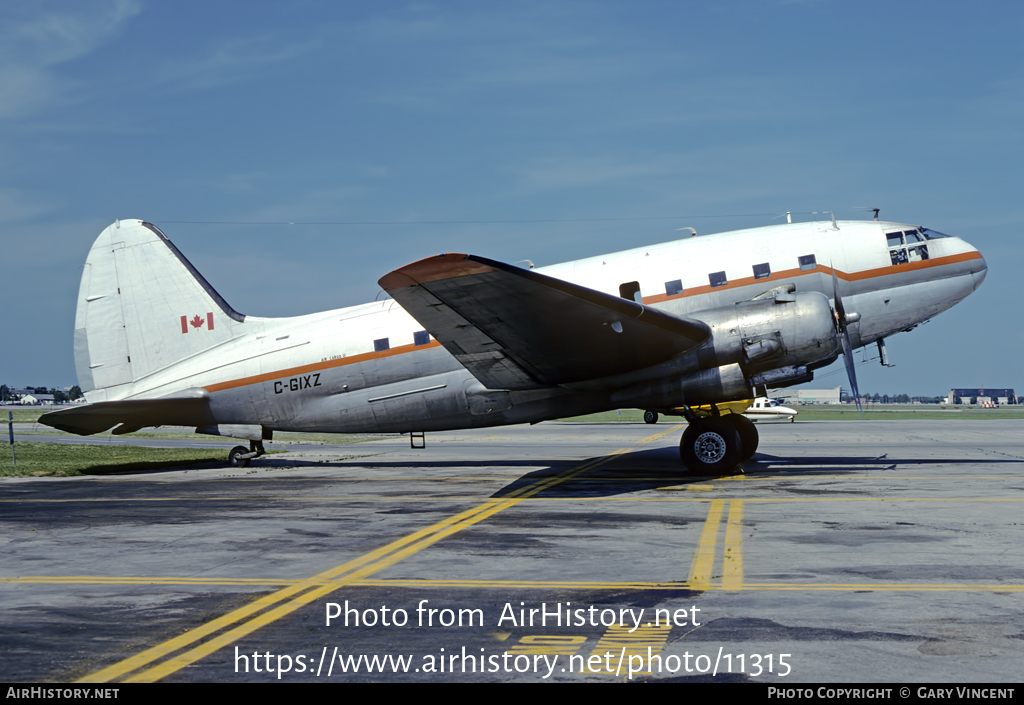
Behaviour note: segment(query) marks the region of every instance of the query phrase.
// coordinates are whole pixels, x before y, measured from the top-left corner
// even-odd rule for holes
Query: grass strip
[[[9,444],[0,455],[0,477],[104,475],[130,471],[138,472],[209,463],[223,466],[227,462],[223,449],[162,448],[132,446],[117,446],[19,442],[14,445],[17,464],[13,467]]]

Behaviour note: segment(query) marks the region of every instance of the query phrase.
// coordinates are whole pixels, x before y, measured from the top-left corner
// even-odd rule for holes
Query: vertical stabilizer
[[[229,340],[239,334],[245,317],[230,307],[157,227],[139,220],[121,220],[106,228],[96,240],[88,256],[82,276],[75,322],[74,351],[79,383],[83,391],[106,390],[105,398],[116,398],[121,390],[111,389],[136,382],[168,366]]]

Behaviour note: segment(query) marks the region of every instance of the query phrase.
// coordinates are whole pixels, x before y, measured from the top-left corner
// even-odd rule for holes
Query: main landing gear
[[[698,417],[691,412],[688,416],[689,424],[680,441],[680,451],[683,463],[689,471],[699,475],[720,475],[732,472],[738,464],[748,460],[756,451],[759,440],[758,432],[753,422],[740,414],[727,414],[719,416]]]
[[[257,441],[250,441],[250,447],[248,450],[243,446],[236,446],[229,452],[228,461],[229,466],[234,467],[247,467],[252,459],[262,456],[266,453],[262,440]]]

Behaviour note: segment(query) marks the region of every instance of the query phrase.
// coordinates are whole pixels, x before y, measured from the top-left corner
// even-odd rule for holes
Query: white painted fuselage
[[[511,392],[504,408],[489,408],[488,391],[396,302],[388,300],[291,318],[261,318],[237,314],[213,292],[215,305],[205,306],[194,297],[176,301],[173,281],[150,299],[126,299],[119,287],[130,267],[142,268],[141,279],[157,264],[120,255],[158,230],[140,221],[120,221],[106,230],[93,248],[83,281],[76,324],[76,362],[81,386],[90,402],[200,395],[208,398],[215,423],[255,425],[264,429],[325,432],[424,431],[539,421],[605,409],[646,404],[625,402],[610,389],[584,390],[562,387]],[[643,304],[675,315],[700,319],[701,312],[726,307],[790,284],[798,292],[818,292],[832,300],[834,270],[846,310],[861,313],[849,329],[854,348],[913,327],[961,301],[980,285],[987,265],[978,251],[963,240],[902,224],[868,220],[780,225],[690,238],[541,268],[535,271],[602,292],[630,297],[636,287]],[[104,342],[102,326],[120,304],[125,332],[112,343]],[[91,276],[110,261],[117,276]]]

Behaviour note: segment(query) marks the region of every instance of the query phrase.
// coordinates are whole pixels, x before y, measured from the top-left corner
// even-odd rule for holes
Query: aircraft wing
[[[666,361],[705,342],[711,331],[703,322],[675,316],[624,299],[504,263],[466,254],[442,254],[401,267],[378,280],[381,286],[484,385],[492,389],[524,390],[597,379],[649,367]]]
[[[39,417],[39,421],[54,428],[79,435],[90,435],[114,428],[114,434],[130,433],[145,427],[165,425],[197,426],[216,423],[210,410],[208,397],[198,396],[182,397],[109,401],[85,404],[46,413]]]

